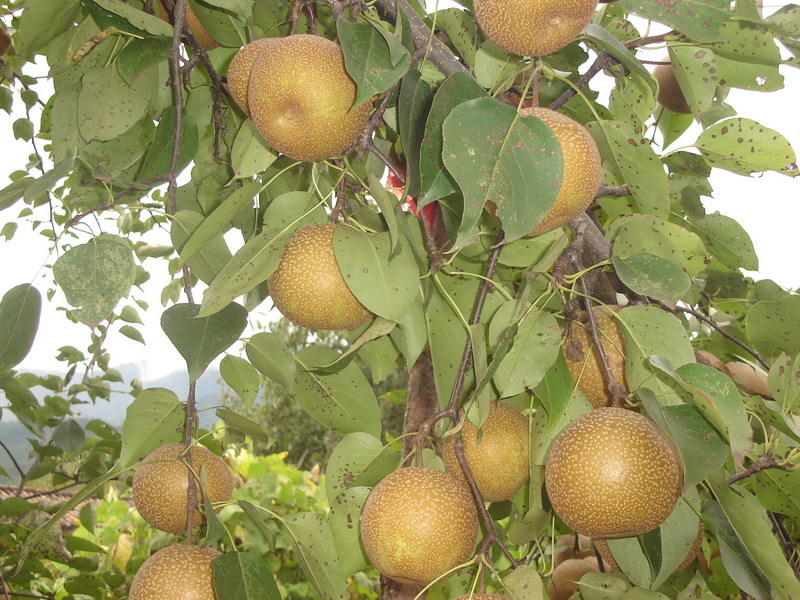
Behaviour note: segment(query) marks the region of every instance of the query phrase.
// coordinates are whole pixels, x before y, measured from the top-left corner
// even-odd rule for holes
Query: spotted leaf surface
[[[748,175],[770,170],[792,176],[798,175],[795,153],[788,141],[779,133],[752,120],[744,118],[733,118],[716,124],[704,130],[697,139],[696,145],[709,165],[744,175]]]
[[[746,315],[745,321],[748,337],[758,350],[768,356],[776,356],[782,352],[791,355],[796,355],[800,350],[800,296],[787,296],[775,301],[765,301],[757,302]]]
[[[83,76],[78,101],[78,129],[85,140],[110,140],[129,130],[143,117],[148,104],[149,94],[148,85],[145,79],[137,77],[129,82],[123,81],[114,66],[93,69]]]
[[[214,580],[214,586],[217,600],[280,600],[281,596],[273,575],[265,561],[253,554],[242,552],[227,552],[213,559],[211,564]]]
[[[626,9],[646,19],[650,19],[669,25],[682,33],[699,42],[708,42],[720,39],[719,30],[725,20],[733,16],[729,3],[725,0],[683,0],[679,1],[635,0],[623,0],[621,4]]]
[[[349,597],[347,589],[347,583],[342,570],[334,539],[329,524],[319,515],[305,512],[291,515],[283,521],[293,541],[297,555],[304,572],[316,590],[324,600],[345,600]]]
[[[355,432],[345,436],[332,451],[326,471],[326,492],[328,497],[335,497],[351,487],[362,486],[371,487],[389,473],[396,469],[399,464],[400,456],[398,452],[370,434],[362,432]]]

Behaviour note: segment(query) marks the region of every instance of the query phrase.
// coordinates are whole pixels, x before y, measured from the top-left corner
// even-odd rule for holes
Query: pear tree
[[[456,0],[450,4],[395,0],[0,0],[0,108],[17,117],[8,133],[29,149],[28,165],[0,182],[0,235],[6,248],[21,253],[20,230],[32,231],[49,257],[40,270],[0,288],[0,433],[16,427],[24,444],[0,440],[0,598],[199,598],[211,600],[486,598],[516,600],[799,599],[800,586],[800,297],[762,277],[746,224],[705,208],[715,173],[798,175],[796,156],[787,138],[737,107],[729,92],[785,94],[784,75],[800,66],[800,6],[764,6],[755,0],[675,2],[656,0]],[[278,387],[303,411],[302,422],[330,431],[335,442],[325,460],[301,477],[323,508],[311,509],[287,476],[241,461],[242,454],[271,444],[266,424],[229,405],[214,406],[212,426],[198,417],[197,380],[217,362],[222,383],[248,407]],[[119,339],[152,346],[161,335],[170,343],[189,382],[184,390],[149,387],[120,373]],[[60,334],[39,324],[45,312],[83,332],[58,341],[60,369],[41,375],[28,366],[35,341]],[[119,428],[97,416],[98,407],[123,396],[127,408]],[[298,351],[274,324],[279,314],[308,331]],[[138,508],[147,524],[127,529],[114,526]],[[155,274],[167,281],[157,298],[142,291]],[[99,500],[122,503],[121,515],[94,508]],[[406,386],[377,394],[399,371]],[[144,325],[144,315],[157,315],[159,328]],[[400,405],[402,425],[387,416]]]

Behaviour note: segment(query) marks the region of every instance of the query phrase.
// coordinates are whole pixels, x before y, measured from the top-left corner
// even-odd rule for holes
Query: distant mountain
[[[99,400],[94,404],[88,404],[74,407],[78,420],[84,422],[93,419],[100,419],[118,428],[123,424],[127,408],[133,399],[129,394],[112,393],[109,401]],[[209,428],[216,419],[213,410],[204,410],[219,405],[224,387],[218,369],[210,369],[197,381],[196,392],[196,403],[201,427]],[[34,437],[24,426],[15,419],[9,410],[4,410],[0,416],[0,438],[24,469],[31,464],[29,438]],[[188,374],[184,371],[177,371],[158,378],[140,377],[140,370],[137,365],[127,364],[117,367],[126,382],[138,378],[142,379],[142,388],[164,388],[172,391],[184,402],[188,392]],[[7,453],[0,447],[0,467],[8,473],[8,478],[0,472],[0,483],[19,481],[19,475]],[[0,406],[5,404],[2,390],[0,392]],[[39,389],[33,389],[36,395],[41,396]]]

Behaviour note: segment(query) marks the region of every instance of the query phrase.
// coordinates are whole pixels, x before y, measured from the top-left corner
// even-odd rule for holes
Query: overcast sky
[[[772,173],[749,178],[714,169],[711,180],[714,191],[713,198],[704,198],[707,212],[718,211],[739,221],[752,237],[761,265],[756,278],[770,278],[787,288],[800,288],[800,269],[797,264],[800,247],[798,232],[800,215],[800,180]],[[11,244],[0,239],[0,262],[4,274],[0,295],[15,285],[26,282],[35,284],[45,298],[41,326],[32,352],[21,367],[25,369],[47,369],[60,368],[54,358],[60,345],[72,344],[84,351],[89,340],[87,328],[81,325],[70,325],[56,307],[64,305],[63,296],[57,294],[52,302],[46,301],[46,293],[52,286],[51,271],[42,267],[53,262],[54,258],[39,234],[32,232],[28,222],[22,220]],[[147,347],[116,334],[110,348],[113,364],[138,363],[148,379],[184,368],[185,364],[161,331],[159,321],[162,310],[159,299],[161,288],[169,281],[165,272],[151,272],[152,279],[137,296],[148,298],[152,310],[142,314],[145,324],[142,328]],[[786,89],[772,94],[733,91],[727,101],[737,109],[739,116],[751,118],[784,134],[796,150],[800,150],[800,120],[796,114],[800,94],[800,72],[786,67],[782,71],[786,79]],[[10,172],[24,168],[31,150],[30,143],[14,140],[11,134],[13,120],[24,116],[24,107],[17,96],[13,116],[0,111],[0,145],[4,159],[0,165],[0,189],[8,185]],[[0,229],[17,215],[23,206],[21,202],[0,213]],[[682,140],[675,146],[693,142],[694,136]],[[647,57],[657,61],[663,54],[663,49],[656,55]],[[36,213],[46,219],[46,208]],[[88,220],[96,234],[98,229]]]

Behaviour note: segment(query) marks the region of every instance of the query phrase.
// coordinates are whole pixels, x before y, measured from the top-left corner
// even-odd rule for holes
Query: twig
[[[710,318],[700,312],[688,307],[680,306],[676,306],[674,310],[662,303],[658,302],[659,306],[671,312],[679,311],[690,314],[714,329],[724,337],[737,345],[753,356],[756,360],[765,370],[769,371],[770,366],[758,351],[752,348],[725,330]]]
[[[368,142],[372,140],[372,136],[374,132],[379,126],[389,102],[398,84],[397,82],[383,94],[377,108],[369,120],[361,136],[361,141],[360,145],[363,153],[363,149],[369,150]]]
[[[0,442],[0,447],[2,447],[10,458],[14,466],[20,474],[21,477],[25,478],[25,472],[8,447],[1,439]]]
[[[60,487],[49,490],[38,491],[21,497],[25,500],[39,497],[53,495],[58,494],[66,490],[80,485],[84,485],[90,482],[92,480],[81,480],[77,479],[73,481],[73,482]]]
[[[491,544],[496,544],[514,567],[518,567],[518,562],[500,538],[497,532],[491,517],[486,509],[485,502],[472,474],[469,466],[464,454],[463,445],[463,439],[459,433],[455,436],[454,445],[455,454],[467,483],[477,508],[486,531],[486,536],[481,547],[481,552],[484,556],[488,551]]]
[[[632,195],[627,183],[619,186],[608,186],[602,182],[595,196],[595,199],[606,196],[617,197],[622,197]]]
[[[783,515],[772,511],[767,511],[768,516],[773,525],[773,529],[779,540],[789,564],[798,579],[800,579],[800,565],[798,565],[798,556],[795,551],[796,545],[792,538],[783,521]]]
[[[726,478],[725,483],[729,485],[747,478],[758,472],[771,468],[776,468],[784,470],[788,470],[790,465],[776,461],[774,457],[770,455],[763,455],[756,460],[742,471]]]
[[[336,223],[342,216],[346,216],[346,210],[347,206],[346,199],[346,179],[343,175],[336,187],[336,201],[331,213],[329,220],[330,223]],[[338,167],[344,170],[344,165],[342,160],[338,159],[334,161]]]

